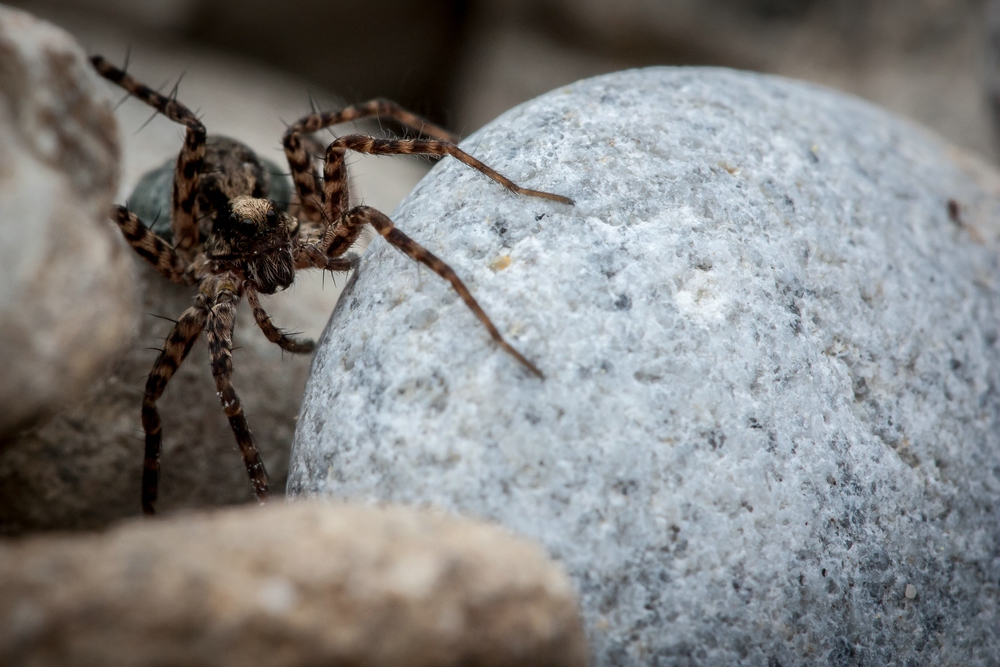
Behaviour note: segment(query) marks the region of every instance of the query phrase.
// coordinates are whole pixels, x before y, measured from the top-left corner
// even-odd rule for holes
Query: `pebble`
[[[0,663],[7,666],[90,665],[169,666],[204,665],[253,667],[348,664],[360,667],[495,665],[586,667],[587,649],[575,593],[565,573],[537,546],[484,523],[403,507],[360,507],[297,503],[227,509],[157,521],[132,520],[102,534],[41,536],[0,543]]]
[[[121,158],[117,125],[110,104],[82,49],[65,31],[11,7],[0,7],[0,174],[0,360],[0,441],[79,399],[134,334],[138,309],[131,262],[116,230],[107,224],[107,214],[118,185]]]
[[[597,665],[757,665],[994,664],[1000,652],[1000,528],[1000,296],[998,174],[918,127],[853,97],[778,77],[707,68],[651,68],[580,81],[511,110],[463,143],[475,156],[522,185],[573,197],[576,207],[513,195],[457,161],[442,161],[393,214],[398,227],[452,266],[507,338],[546,374],[541,381],[496,346],[447,284],[377,238],[324,333],[305,394],[290,466],[289,493],[434,505],[495,520],[517,533],[539,540],[568,570],[579,588]]]

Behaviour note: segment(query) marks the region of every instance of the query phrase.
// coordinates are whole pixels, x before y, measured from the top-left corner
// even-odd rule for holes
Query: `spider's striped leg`
[[[187,130],[185,140],[176,163],[172,197],[172,228],[176,247],[184,251],[189,250],[200,240],[195,212],[199,176],[203,168],[205,152],[206,128],[188,108],[171,97],[164,96],[133,78],[124,71],[112,65],[100,56],[93,56],[90,61],[100,75],[118,85],[171,120],[186,126]]]
[[[238,295],[238,278],[230,274],[221,274],[214,283],[214,292],[207,320],[207,336],[211,359],[211,369],[221,403],[230,423],[247,470],[251,486],[257,500],[263,503],[268,494],[268,477],[243,411],[241,402],[232,384],[232,339]]]
[[[323,178],[322,217],[331,222],[320,229],[309,230],[307,237],[300,235],[300,240],[293,249],[293,257],[296,269],[313,267],[334,271],[347,271],[353,269],[357,259],[348,260],[341,258],[357,240],[363,230],[363,226],[346,226],[338,222],[342,214],[348,207],[349,198],[348,185],[348,176],[344,159],[345,150],[327,150],[327,159]]]
[[[137,253],[165,277],[174,282],[184,284],[193,284],[194,280],[188,269],[190,265],[171,245],[152,231],[135,215],[122,206],[113,206],[111,216],[118,225],[125,239]]]
[[[388,100],[376,99],[363,103],[350,106],[335,112],[315,113],[305,116],[289,127],[284,134],[283,143],[300,203],[300,217],[310,222],[321,223],[323,203],[318,176],[303,135],[307,135],[332,126],[371,117],[389,119],[422,135],[457,144],[457,136]],[[327,220],[331,223],[336,217]]]
[[[178,320],[167,337],[163,348],[159,354],[147,379],[143,399],[141,416],[145,437],[145,449],[142,482],[141,502],[144,514],[153,514],[158,493],[159,461],[161,446],[161,423],[156,404],[172,376],[188,354],[205,325],[206,317],[203,299],[199,297],[198,303],[184,312]]]
[[[375,155],[395,155],[410,154],[450,156],[475,169],[514,193],[546,199],[570,205],[574,204],[573,200],[564,196],[546,192],[523,188],[474,157],[459,148],[452,142],[436,139],[379,139],[365,135],[348,135],[335,139],[330,145],[327,152],[328,168],[331,156],[336,149],[342,157],[344,149]]]
[[[530,371],[540,378],[544,377],[539,369],[506,341],[464,284],[451,267],[399,230],[386,215],[370,207],[360,206],[352,209],[340,218],[336,224],[330,227],[342,228],[348,232],[362,228],[366,224],[370,225],[388,242],[410,258],[425,265],[438,275],[449,282],[454,290],[485,327],[497,345],[514,357]]]
[[[248,282],[245,287],[245,293],[252,310],[256,323],[269,341],[278,345],[281,349],[291,353],[300,354],[309,354],[315,349],[315,342],[309,339],[298,341],[286,335],[275,326],[261,305],[256,291]]]
[[[329,257],[323,249],[324,238],[333,234],[325,234],[316,241],[307,240],[298,242],[293,249],[294,268],[298,270],[310,268],[316,268],[333,272],[348,272],[356,268],[360,258],[353,254],[346,257]]]

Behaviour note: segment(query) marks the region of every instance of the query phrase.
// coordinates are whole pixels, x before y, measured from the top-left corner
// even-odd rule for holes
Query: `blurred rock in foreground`
[[[129,522],[101,535],[36,537],[0,543],[0,663],[8,667],[81,665],[240,666],[353,665],[357,667],[460,667],[465,665],[537,667],[586,667],[587,650],[573,590],[565,574],[536,546],[483,523],[399,507],[357,507],[301,503],[263,508],[249,507],[161,520]]]

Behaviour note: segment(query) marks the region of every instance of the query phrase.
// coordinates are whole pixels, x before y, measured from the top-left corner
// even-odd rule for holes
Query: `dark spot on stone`
[[[949,219],[957,225],[962,226],[963,222],[961,218],[961,205],[956,199],[949,199],[947,203],[947,208]]]
[[[854,379],[853,386],[853,391],[855,400],[862,401],[867,397],[869,392],[866,381],[864,377],[858,377]]]
[[[631,298],[626,294],[622,294],[616,299],[615,304],[615,308],[620,311],[626,311],[631,309],[632,303]]]
[[[708,434],[707,441],[713,451],[717,450],[723,446],[726,440],[726,436],[718,431],[713,431]]]
[[[615,491],[624,496],[628,496],[638,490],[639,484],[637,480],[619,480],[614,483],[612,487]]]

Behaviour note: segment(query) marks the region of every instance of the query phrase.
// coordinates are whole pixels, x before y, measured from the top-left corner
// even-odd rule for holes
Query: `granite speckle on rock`
[[[46,536],[0,542],[0,663],[6,666],[121,665],[305,666],[327,665],[440,667],[449,665],[586,667],[587,648],[574,591],[565,573],[537,546],[484,523],[401,507],[374,508],[297,503],[290,506],[248,507],[155,521],[128,521],[103,534]]]
[[[1000,651],[1000,371],[996,172],[969,161],[925,131],[856,99],[811,85],[727,70],[658,68],[625,72],[576,83],[513,109],[463,143],[476,156],[523,185],[574,197],[575,208],[510,195],[460,163],[440,163],[393,215],[398,226],[453,266],[500,328],[548,376],[541,382],[492,345],[484,330],[444,282],[382,243],[372,246],[327,328],[307,385],[290,466],[289,493],[427,503],[490,518],[542,541],[578,583],[597,665],[995,665]]]

